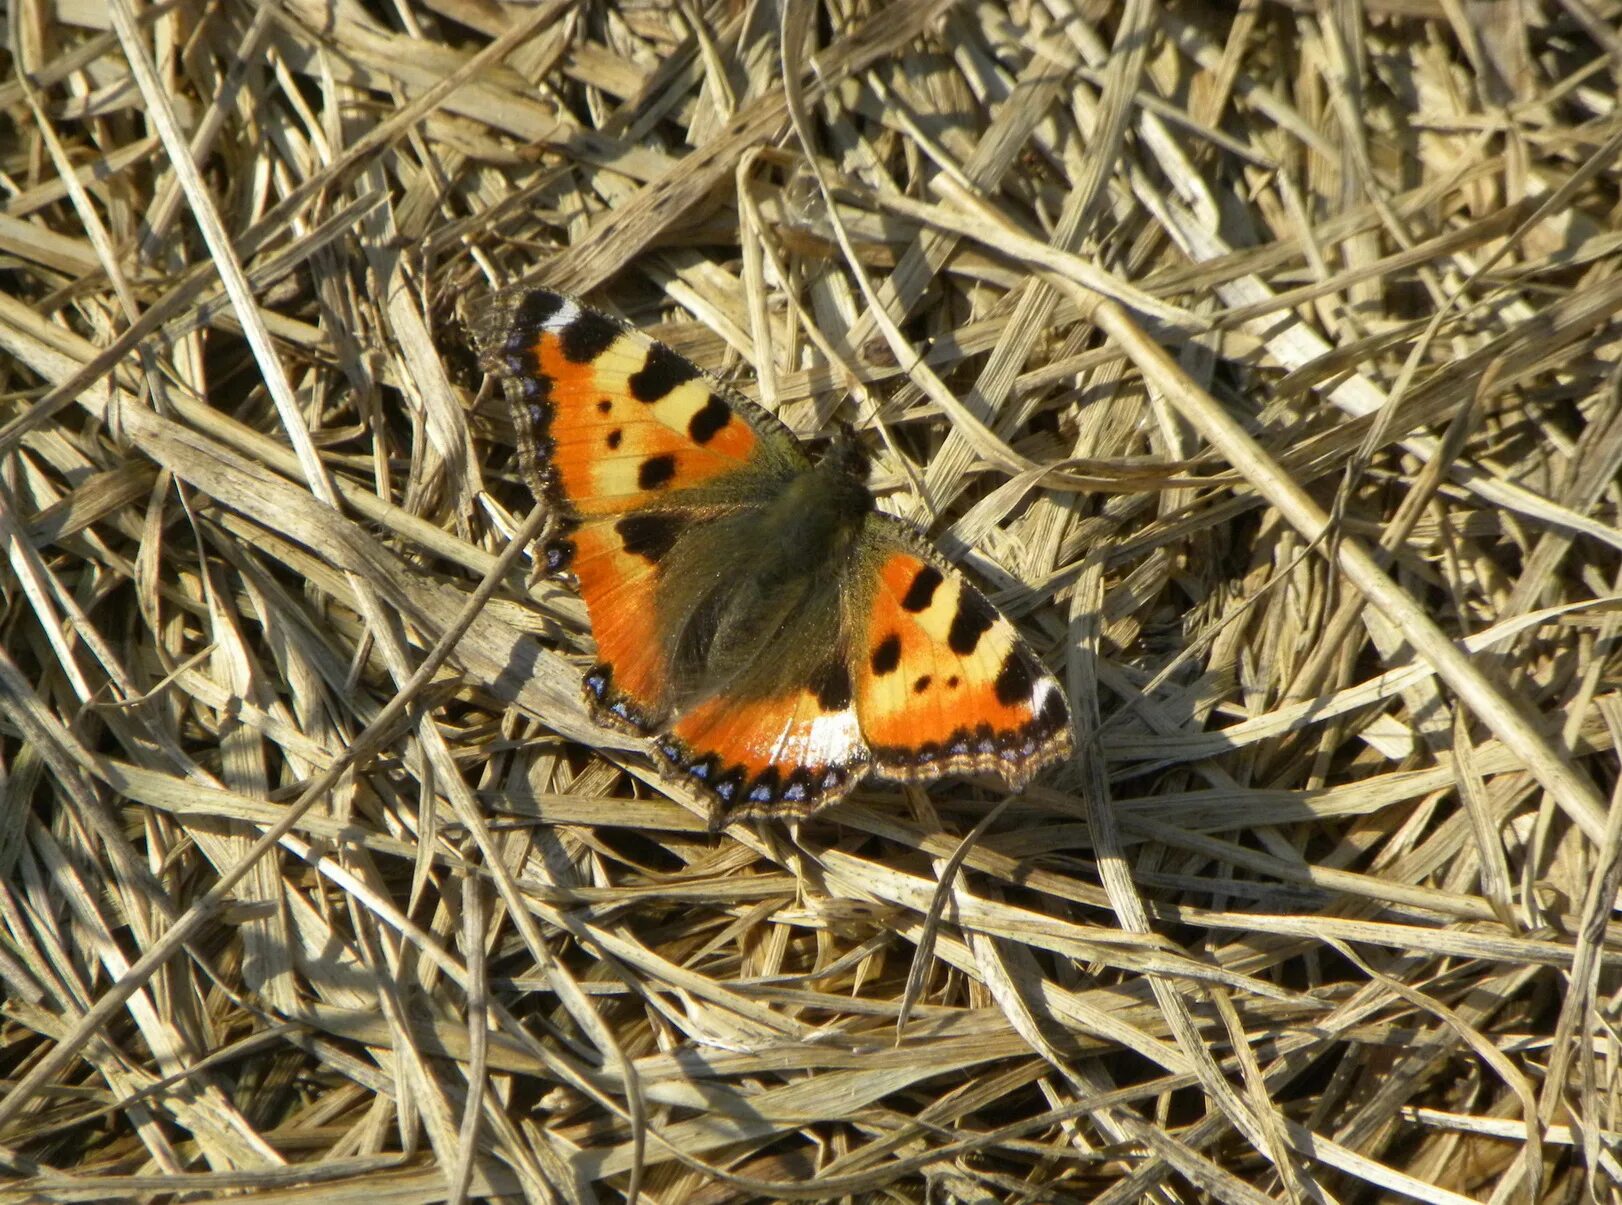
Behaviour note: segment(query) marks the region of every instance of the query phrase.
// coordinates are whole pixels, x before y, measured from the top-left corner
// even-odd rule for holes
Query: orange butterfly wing
[[[484,368],[502,378],[514,421],[520,464],[533,491],[553,507],[561,522],[542,554],[547,573],[574,581],[588,610],[600,658],[583,680],[589,704],[599,722],[640,733],[650,732],[664,720],[671,669],[658,626],[658,563],[687,525],[724,503],[739,481],[768,484],[809,466],[795,438],[776,419],[638,330],[548,290],[517,288],[487,298],[473,316],[472,330]]]
[[[1043,766],[1070,755],[1073,744],[1072,723],[1063,690],[1014,628],[957,570],[921,547],[918,537],[896,519],[876,514],[868,519],[869,575],[865,639],[854,648],[852,674],[857,712],[875,772],[900,781],[921,781],[951,773],[994,772],[1017,791]]]
[[[754,467],[780,473],[809,463],[791,434],[773,417],[731,391],[673,351],[637,330],[559,294],[543,290],[516,290],[495,295],[474,320],[474,333],[485,368],[503,377],[513,410],[521,461],[535,491],[571,517],[586,518],[657,507],[675,493]]]
[[[668,690],[668,666],[656,624],[659,558],[669,549],[679,531],[680,520],[655,514],[588,521],[546,545],[544,560],[553,576],[572,578],[586,604],[598,650],[598,662],[587,673],[582,683],[597,720],[644,735],[658,722]]]
[[[723,695],[712,698],[677,718],[655,746],[669,767],[685,775],[722,808],[728,819],[768,816],[805,816],[844,797],[862,777],[869,759],[854,709],[849,674],[842,656],[836,655],[805,686],[761,699],[736,700]]]

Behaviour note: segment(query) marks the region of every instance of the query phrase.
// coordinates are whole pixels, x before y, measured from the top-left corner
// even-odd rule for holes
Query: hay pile
[[[1257,1201],[1617,1199],[1617,785],[1618,467],[1622,462],[1616,5],[1367,0],[1362,6],[889,2],[687,3],[21,0],[10,8],[0,141],[0,526],[8,550],[0,647],[0,1162],[4,1200],[184,1199],[242,1191],[279,1201],[876,1199]],[[813,442],[850,421],[880,450],[876,488],[979,576],[1065,681],[1083,725],[1079,756],[1007,805],[993,783],[866,787],[815,822],[709,831],[696,803],[583,713],[576,682],[591,647],[579,601],[502,556],[528,515],[505,405],[476,369],[463,324],[471,299],[523,276],[593,298],[731,379]]]

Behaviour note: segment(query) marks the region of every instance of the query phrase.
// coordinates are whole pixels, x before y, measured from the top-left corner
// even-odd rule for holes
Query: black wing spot
[[[995,696],[1000,704],[1010,707],[1022,702],[1029,702],[1034,685],[1034,678],[1024,658],[1017,649],[1011,649],[994,683]]]
[[[985,599],[976,592],[966,587],[959,594],[957,610],[948,632],[948,643],[953,652],[963,656],[971,654],[977,646],[981,637],[996,621],[996,613]]]
[[[943,581],[943,574],[933,566],[925,564],[918,572],[901,601],[902,608],[911,613],[921,612],[929,606],[937,589]]]
[[[1069,725],[1069,715],[1068,706],[1058,690],[1051,690],[1044,702],[1038,718],[1044,729],[1055,732]]]
[[[573,363],[589,363],[597,359],[621,335],[621,330],[613,321],[602,315],[590,310],[582,310],[559,334],[561,350],[565,358]]]
[[[617,450],[621,445],[623,438],[623,430],[616,428],[607,434],[606,441],[607,447],[611,450]]]
[[[602,398],[597,402],[596,407],[599,412],[606,415],[612,411],[613,403],[611,399],[607,398]]]
[[[643,490],[654,490],[667,484],[675,475],[675,455],[669,453],[650,457],[641,463],[638,470],[638,486]]]
[[[873,648],[871,659],[871,664],[874,675],[883,676],[894,671],[900,662],[901,642],[898,634],[892,632]]]
[[[948,677],[946,684],[949,689],[957,689],[960,684],[960,680],[959,676],[954,674]]]
[[[631,395],[643,403],[652,404],[667,396],[675,388],[699,375],[699,370],[687,360],[663,345],[655,343],[650,346],[642,368],[627,378]]]
[[[566,299],[560,295],[546,290],[535,290],[525,295],[511,312],[510,323],[511,336],[508,345],[510,350],[515,350],[512,345],[519,342],[529,343],[566,304]]]
[[[651,563],[658,563],[671,549],[681,534],[683,525],[680,519],[669,514],[630,514],[617,522],[614,526],[626,552],[641,557]]]
[[[932,675],[926,674],[919,677],[915,682],[913,686],[914,693],[921,694],[925,692],[929,687],[932,681]]]
[[[852,684],[848,669],[842,658],[826,662],[811,678],[810,688],[823,712],[842,711],[849,707],[852,697]]]
[[[716,395],[711,393],[702,408],[695,412],[689,421],[688,432],[691,438],[698,444],[706,444],[731,421],[732,409]]]

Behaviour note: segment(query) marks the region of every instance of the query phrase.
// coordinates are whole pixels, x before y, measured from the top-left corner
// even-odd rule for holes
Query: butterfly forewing
[[[473,322],[486,367],[504,377],[513,410],[519,450],[532,487],[573,516],[616,514],[682,501],[676,495],[740,475],[779,474],[806,461],[787,429],[676,353],[638,331],[556,293],[534,290],[499,294]]]
[[[659,629],[659,564],[674,539],[668,532],[680,522],[672,516],[627,515],[586,521],[548,543],[544,554],[551,573],[572,579],[586,604],[598,650],[598,662],[587,674],[584,683],[589,702],[600,721],[645,735],[666,716],[670,685],[670,659]]]
[[[789,432],[774,419],[666,347],[626,325],[562,295],[543,290],[511,290],[489,298],[471,324],[484,366],[501,377],[511,406],[522,467],[530,486],[557,510],[560,520],[542,554],[546,571],[575,583],[587,608],[601,657],[584,678],[587,698],[599,722],[646,734],[669,717],[673,628],[681,626],[660,587],[663,565],[682,535],[711,520],[719,503],[736,510],[809,463]]]
[[[1039,767],[1069,754],[1072,742],[1071,720],[1061,687],[1013,627],[956,569],[923,549],[916,535],[889,516],[875,514],[867,521],[861,571],[867,589],[865,631],[851,653],[857,712],[877,773],[905,781],[931,779],[950,772],[995,772],[1012,786],[1021,787]]]

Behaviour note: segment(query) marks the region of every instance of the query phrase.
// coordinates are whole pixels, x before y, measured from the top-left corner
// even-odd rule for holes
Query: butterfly
[[[1072,750],[1072,722],[1063,690],[1010,622],[913,528],[876,508],[861,444],[849,431],[836,436],[819,460],[778,420],[664,345],[558,292],[522,287],[492,295],[475,308],[469,325],[484,369],[500,377],[513,412],[520,463],[528,484],[557,516],[540,556],[545,573],[574,584],[585,602],[598,652],[582,687],[591,715],[602,725],[647,737],[665,774],[683,779],[709,802],[716,825],[736,818],[804,817],[843,799],[868,772],[907,783],[954,773],[994,772],[1014,789]]]

